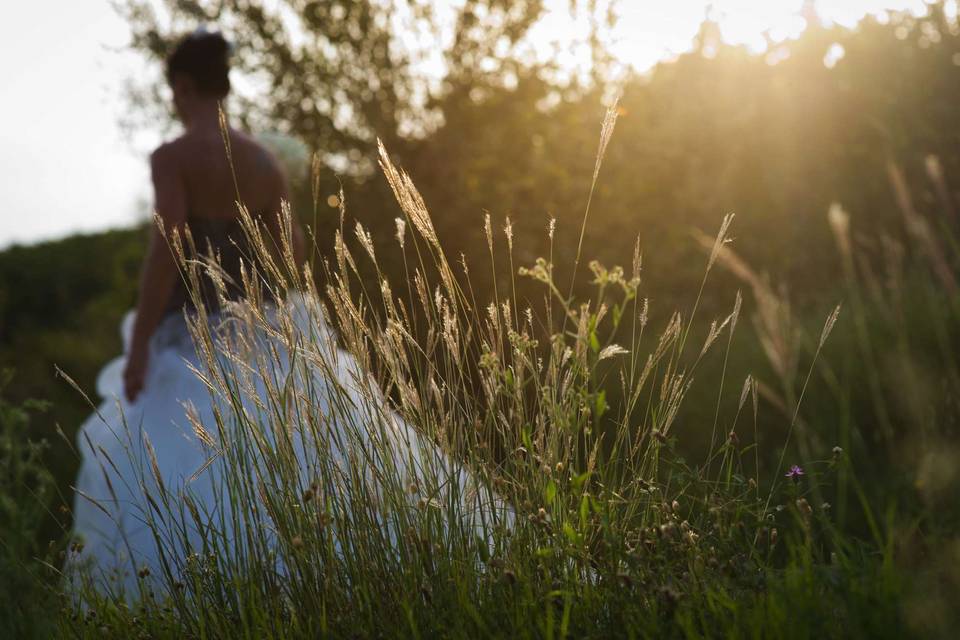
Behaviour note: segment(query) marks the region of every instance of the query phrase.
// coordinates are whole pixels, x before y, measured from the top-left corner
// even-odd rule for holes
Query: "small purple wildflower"
[[[785,475],[785,477],[795,480],[799,480],[799,477],[805,475],[804,470],[798,465],[793,465],[790,469]]]

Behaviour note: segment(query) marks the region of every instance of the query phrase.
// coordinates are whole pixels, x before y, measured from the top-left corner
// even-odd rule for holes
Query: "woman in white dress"
[[[221,121],[220,104],[229,91],[228,43],[218,34],[200,32],[185,38],[167,60],[167,76],[185,133],[150,156],[157,215],[142,273],[137,309],[123,322],[124,355],[106,367],[98,379],[98,392],[105,400],[80,429],[78,440],[82,457],[74,506],[74,532],[78,541],[68,561],[68,575],[104,594],[131,599],[178,584],[198,557],[228,556],[231,569],[284,573],[284,559],[274,553],[279,540],[303,539],[288,529],[299,520],[276,518],[278,509],[292,509],[302,521],[310,505],[323,505],[316,517],[340,532],[332,547],[395,544],[402,535],[413,504],[479,501],[482,491],[468,489],[472,476],[395,417],[354,359],[338,348],[315,295],[280,296],[275,288],[256,286],[257,254],[284,256],[288,265],[304,265],[304,236],[293,218],[280,214],[287,192],[285,177],[274,158],[255,140]],[[188,261],[210,252],[218,266],[189,270],[189,287],[171,248],[171,239]],[[367,538],[347,540],[348,530],[368,529]],[[398,504],[396,487],[410,487],[404,504]],[[255,305],[247,301],[253,291],[261,291]]]

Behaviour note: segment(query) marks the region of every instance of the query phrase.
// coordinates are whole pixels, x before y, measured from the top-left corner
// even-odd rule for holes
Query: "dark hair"
[[[230,91],[229,70],[229,61],[230,45],[220,33],[199,31],[184,37],[166,59],[166,75],[168,82],[172,83],[176,75],[182,73],[193,79],[199,92],[220,99],[226,96]]]

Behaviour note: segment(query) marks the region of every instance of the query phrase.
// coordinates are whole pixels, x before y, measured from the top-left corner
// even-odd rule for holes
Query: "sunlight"
[[[805,14],[812,8],[824,24],[853,27],[868,14],[882,14],[887,11],[923,12],[927,4],[922,0],[845,0],[841,2],[812,2],[806,0],[677,0],[667,3],[636,0],[609,0],[601,3],[594,16],[602,16],[610,9],[616,20],[605,39],[616,59],[627,67],[642,71],[653,67],[657,62],[674,57],[690,49],[704,18],[710,18],[717,23],[720,37],[728,44],[742,45],[755,53],[766,51],[769,45],[799,36],[806,26]],[[570,0],[548,0],[545,18],[532,30],[533,48],[541,60],[549,59],[562,68],[575,73],[588,71],[592,62],[590,49],[586,44],[589,36],[591,19],[583,1],[574,2],[575,16],[570,16]]]
[[[803,7],[803,0],[766,0],[759,2],[748,0],[728,0],[716,3],[714,11],[719,22],[721,34],[725,42],[733,44],[744,44],[756,53],[766,49],[768,38],[774,41],[779,41],[798,36],[806,26],[806,22],[800,14]]]

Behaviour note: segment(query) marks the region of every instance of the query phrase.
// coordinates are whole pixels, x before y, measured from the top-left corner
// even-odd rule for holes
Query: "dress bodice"
[[[238,299],[244,294],[241,273],[241,263],[245,262],[249,270],[253,253],[250,249],[247,237],[242,228],[239,217],[227,218],[217,218],[194,216],[189,216],[187,222],[193,241],[196,253],[191,255],[191,248],[184,246],[188,259],[205,258],[212,253],[217,257],[222,269],[227,299]],[[183,278],[177,278],[174,289],[167,305],[167,313],[181,313],[184,307],[195,310],[195,305]],[[198,269],[201,299],[207,312],[215,312],[219,310],[219,302],[216,287],[213,281],[205,269]]]

